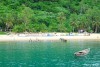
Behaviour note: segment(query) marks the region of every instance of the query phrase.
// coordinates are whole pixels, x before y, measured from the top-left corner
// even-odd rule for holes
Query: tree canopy
[[[54,32],[76,32],[81,29],[82,29],[88,32],[92,32],[99,33],[100,31],[100,0],[1,0],[0,5],[0,29],[2,29],[2,31],[22,32]]]

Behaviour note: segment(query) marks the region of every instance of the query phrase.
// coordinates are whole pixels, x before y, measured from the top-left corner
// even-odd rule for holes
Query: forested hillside
[[[3,31],[21,32],[26,32],[24,31],[31,32],[76,32],[81,29],[85,30],[89,32],[100,32],[100,0],[0,0],[0,30]]]

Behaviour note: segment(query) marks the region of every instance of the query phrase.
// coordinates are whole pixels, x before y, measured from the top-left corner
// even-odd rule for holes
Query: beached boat
[[[77,56],[83,56],[87,55],[90,51],[90,48],[86,49],[73,53]]]
[[[66,42],[67,42],[67,39],[61,38],[60,39],[61,41]]]

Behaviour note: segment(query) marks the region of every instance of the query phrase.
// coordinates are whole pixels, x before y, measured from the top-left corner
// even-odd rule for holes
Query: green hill
[[[89,32],[100,32],[100,0],[1,0],[0,5],[0,29],[3,31],[21,32],[26,32],[24,31],[31,32],[76,32],[81,29],[82,29]]]

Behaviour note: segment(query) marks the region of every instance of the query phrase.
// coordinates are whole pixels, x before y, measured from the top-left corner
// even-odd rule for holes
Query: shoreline
[[[21,34],[21,35],[12,34],[10,35],[0,35],[0,42],[2,42],[6,41],[4,42],[9,41],[30,41],[28,42],[37,41],[59,41],[61,37],[62,38],[66,40],[99,40],[100,42],[100,34],[92,34],[88,36],[82,36],[84,35],[76,36],[57,36],[59,35],[51,36],[26,36]]]

